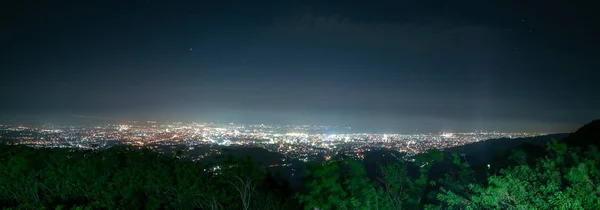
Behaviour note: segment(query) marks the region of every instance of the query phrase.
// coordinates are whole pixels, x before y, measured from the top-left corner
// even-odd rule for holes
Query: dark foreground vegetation
[[[597,148],[600,121],[593,121],[565,139],[555,140],[542,147],[524,145],[489,162],[494,164],[472,165],[464,156],[433,151],[409,162],[398,158],[394,163],[378,165],[380,176],[368,177],[363,164],[341,156],[322,164],[314,164],[306,168],[302,189],[292,190],[285,180],[249,160],[227,156],[211,163],[198,163],[180,159],[176,156],[165,156],[146,150],[127,147],[117,147],[100,151],[75,151],[68,149],[35,149],[22,146],[0,145],[0,205],[5,208],[20,209],[284,209],[501,209],[600,209],[600,153]],[[447,165],[440,174],[439,165]]]

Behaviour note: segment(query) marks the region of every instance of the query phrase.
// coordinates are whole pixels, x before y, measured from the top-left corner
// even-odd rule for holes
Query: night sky
[[[385,132],[498,130],[505,131],[536,131],[557,132],[570,131],[593,119],[600,117],[600,25],[594,1],[532,1],[528,0],[472,1],[393,0],[381,1],[274,1],[150,1],[15,1],[2,6],[1,58],[2,80],[1,122],[63,121],[84,116],[120,120],[143,120],[210,121],[248,123],[300,123],[350,126],[358,130]]]

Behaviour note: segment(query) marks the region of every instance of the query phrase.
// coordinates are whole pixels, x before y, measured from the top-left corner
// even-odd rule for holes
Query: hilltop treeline
[[[190,209],[288,209],[287,205],[296,206],[286,184],[281,180],[269,175],[265,169],[257,166],[247,159],[235,158],[231,156],[222,158],[219,162],[205,164],[182,160],[176,157],[165,156],[148,150],[121,146],[99,151],[75,151],[68,149],[37,149],[21,146],[5,146],[0,147],[0,206],[21,209],[72,209]]]
[[[37,149],[21,146],[0,145],[0,205],[7,209],[227,209],[440,209],[600,209],[600,151],[593,145],[568,146],[560,141],[553,141],[546,146],[546,150],[534,158],[524,149],[515,150],[502,159],[502,168],[485,167],[481,169],[470,165],[464,156],[431,151],[411,162],[398,158],[396,162],[379,166],[379,176],[372,178],[368,177],[363,164],[349,158],[338,157],[331,161],[308,166],[305,171],[302,189],[292,190],[285,180],[247,159],[225,156],[211,163],[201,163],[182,160],[176,156],[166,156],[147,150],[121,146],[99,151],[75,151],[68,149]],[[430,169],[441,164],[450,165],[442,175]]]

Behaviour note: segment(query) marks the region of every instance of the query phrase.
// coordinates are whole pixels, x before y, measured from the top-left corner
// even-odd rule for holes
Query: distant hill
[[[547,155],[546,146],[553,138],[561,142],[565,142],[570,146],[585,147],[589,145],[593,145],[600,146],[600,120],[595,120],[578,129],[578,130],[572,133],[553,134],[535,137],[511,139],[506,138],[498,139],[492,139],[456,147],[445,149],[443,152],[444,161],[434,167],[431,171],[434,176],[445,173],[452,167],[451,160],[451,154],[465,155],[462,157],[472,166],[474,170],[481,172],[488,170],[488,163],[492,172],[500,169],[512,164],[518,164],[514,161],[524,161],[529,164],[533,164],[537,158],[543,157]],[[511,158],[517,150],[522,158],[517,160]]]
[[[445,149],[442,152],[444,158],[442,162],[435,164],[431,171],[432,178],[450,171],[452,167],[452,154],[465,155],[461,157],[465,159],[476,170],[487,170],[487,164],[489,164],[494,168],[501,168],[508,164],[509,156],[516,150],[520,149],[527,153],[532,160],[545,154],[546,144],[550,142],[553,138],[559,140],[565,139],[569,134],[564,133],[562,134],[552,134],[548,135],[524,138],[508,139],[510,138],[491,139],[464,145]],[[403,157],[404,154],[391,150],[375,150],[366,153],[363,162],[369,176],[373,178],[381,175],[379,168],[381,164],[389,164],[397,162],[396,157]],[[418,167],[411,166],[409,172],[410,174],[414,175],[418,174]],[[416,155],[419,156],[426,154]]]
[[[545,145],[554,138],[559,139],[565,138],[568,134],[552,134],[542,136],[523,138],[512,139],[506,138],[496,139],[492,139],[456,147],[446,149],[442,152],[443,156],[443,161],[433,166],[430,171],[430,178],[437,179],[447,173],[456,169],[452,162],[452,154],[456,154],[461,155],[462,160],[466,160],[476,173],[483,176],[488,169],[487,165],[489,164],[492,171],[496,171],[504,167],[509,164],[510,159],[508,158],[514,151],[525,148],[528,153],[537,155],[531,155],[532,158],[539,156],[545,152]]]
[[[553,134],[541,136],[523,138],[509,139],[510,138],[492,139],[446,149],[443,151],[448,155],[453,153],[460,154],[464,154],[467,161],[473,166],[484,165],[489,163],[494,159],[507,153],[511,153],[513,150],[518,149],[525,145],[528,148],[540,148],[543,152],[547,143],[554,139],[560,140],[566,138],[569,134],[564,133],[560,134]]]
[[[600,119],[597,119],[583,126],[573,133],[570,134],[566,139],[566,143],[571,146],[585,147],[589,145],[594,145],[600,148]]]

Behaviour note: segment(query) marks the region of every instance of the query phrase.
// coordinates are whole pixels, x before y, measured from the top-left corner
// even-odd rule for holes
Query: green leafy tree
[[[425,190],[428,184],[428,171],[432,164],[439,158],[440,152],[429,151],[428,156],[418,159],[414,165],[419,168],[419,174],[415,177],[411,177],[408,172],[408,167],[412,164],[401,158],[396,158],[396,162],[392,164],[381,166],[381,169],[383,176],[378,179],[383,186],[379,189],[382,195],[383,204],[387,204],[387,207],[391,209],[419,209],[422,199],[425,195]]]
[[[305,187],[305,191],[299,195],[300,203],[304,205],[305,209],[378,209],[386,204],[380,204],[379,195],[375,188],[374,184],[366,177],[366,173],[363,166],[358,162],[345,158],[311,166],[306,171],[304,182]]]
[[[213,171],[214,164],[203,164],[163,155],[144,149],[118,146],[106,150],[90,151],[77,151],[70,149],[36,149],[20,146],[0,145],[0,206],[13,209],[291,209],[282,206],[290,200],[275,195],[265,182],[267,174],[264,168],[253,164],[248,160],[232,160],[219,163],[224,170]],[[235,189],[240,189],[248,194],[243,194]],[[235,182],[241,179],[248,182]]]
[[[523,165],[516,166],[501,170],[499,175],[489,176],[487,185],[475,184],[468,184],[468,190],[474,193],[470,196],[464,196],[454,191],[446,190],[437,197],[451,208],[480,209],[600,209],[600,173],[598,163],[600,159],[600,154],[596,147],[591,147],[585,153],[578,149],[568,149],[565,144],[560,144],[554,141],[548,147],[550,155],[539,160],[535,166]]]

